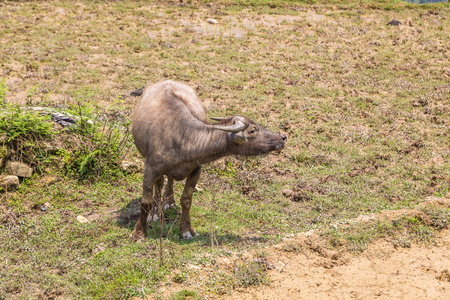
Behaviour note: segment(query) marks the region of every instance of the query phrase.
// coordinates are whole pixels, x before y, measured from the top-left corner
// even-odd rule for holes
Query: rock
[[[141,172],[143,169],[143,163],[139,164],[135,162],[126,161],[122,161],[121,165],[124,172],[125,171],[127,173],[132,173]]]
[[[212,24],[218,24],[218,21],[214,19],[209,18],[210,19],[205,20],[209,23]]]
[[[19,185],[19,179],[18,177],[13,175],[8,175],[10,176],[0,177],[0,192],[11,191],[12,191],[16,190]]]
[[[51,208],[51,204],[48,202],[47,202],[43,204],[40,209],[42,210],[40,211],[46,211]]]
[[[394,26],[398,26],[402,24],[400,21],[393,19],[388,23],[387,24],[387,25]]]
[[[81,223],[89,223],[90,221],[88,219],[81,215],[77,216],[77,221]]]
[[[7,147],[3,145],[4,146],[0,146],[0,167],[1,167],[6,159],[8,153],[7,148]]]
[[[16,162],[7,162],[6,169],[8,174],[10,175],[14,175],[20,177],[31,177],[32,175],[33,169],[27,165],[22,163]]]
[[[51,145],[47,145],[45,148],[45,151],[49,154],[53,155],[57,154],[57,153],[60,149],[57,147]]]
[[[46,185],[49,186],[59,181],[59,178],[52,176],[46,176],[40,181],[42,182]]]
[[[285,198],[290,198],[294,195],[294,191],[290,189],[283,189],[281,192],[283,196],[287,197]]]
[[[130,95],[133,96],[137,97],[142,95],[143,91],[145,88],[146,87],[143,87],[139,88],[130,92]]]

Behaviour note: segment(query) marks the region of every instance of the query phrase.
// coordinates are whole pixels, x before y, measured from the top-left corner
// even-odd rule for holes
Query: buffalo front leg
[[[156,180],[154,187],[154,198],[153,206],[151,212],[148,216],[147,221],[150,222],[154,222],[162,218],[163,214],[162,208],[161,197],[162,190],[164,183],[164,176],[162,176]]]
[[[182,238],[188,240],[193,237],[198,236],[197,232],[192,228],[190,220],[190,210],[192,199],[193,194],[197,183],[201,173],[201,167],[198,167],[187,177],[184,189],[181,197],[181,201],[182,213],[180,223],[180,229]]]
[[[167,184],[165,188],[164,197],[163,196],[164,202],[164,206],[163,204],[164,209],[174,208],[176,206],[175,202],[173,189],[174,179],[168,177]]]
[[[137,241],[145,238],[147,231],[147,218],[151,210],[154,203],[153,194],[153,187],[158,178],[151,170],[149,166],[145,166],[143,182],[143,190],[142,199],[140,205],[140,215],[138,220],[130,237],[132,240]]]

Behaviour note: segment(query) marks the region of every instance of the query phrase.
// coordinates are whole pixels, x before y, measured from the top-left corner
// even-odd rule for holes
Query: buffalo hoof
[[[164,204],[163,208],[164,210],[171,209],[175,208],[176,206],[175,202],[168,202]]]
[[[197,237],[198,235],[198,234],[194,229],[192,235],[191,232],[187,231],[189,232],[182,233],[182,238],[186,240],[189,240],[193,238],[193,237]]]
[[[156,221],[160,219],[159,218],[158,214],[153,214],[153,216],[149,214],[147,218],[147,222],[151,223]]]
[[[131,240],[136,242],[144,240],[146,235],[145,232],[141,231],[139,231],[133,230],[133,231],[130,236],[130,238]]]

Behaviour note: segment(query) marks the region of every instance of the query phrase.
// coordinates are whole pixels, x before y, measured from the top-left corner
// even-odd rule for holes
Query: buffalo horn
[[[237,133],[238,132],[242,131],[246,126],[243,118],[236,117],[236,120],[234,124],[229,126],[215,125],[212,126],[216,129],[218,129],[224,131]]]
[[[211,120],[218,121],[227,120],[230,118],[222,117],[210,117]]]

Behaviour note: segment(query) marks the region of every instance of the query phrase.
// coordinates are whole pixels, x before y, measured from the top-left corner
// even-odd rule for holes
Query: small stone
[[[45,147],[45,151],[49,154],[53,155],[57,154],[57,153],[60,149],[58,147],[50,145],[48,145]]]
[[[389,200],[391,203],[395,203],[399,202],[400,198],[401,197],[395,196],[391,196],[390,198],[389,196]]]
[[[90,221],[88,219],[81,215],[77,216],[77,221],[81,223],[89,223]]]
[[[351,177],[355,177],[359,175],[361,173],[360,170],[353,170],[351,174],[349,176]]]
[[[134,173],[139,172],[143,170],[143,168],[142,164],[139,164],[135,162],[126,161],[122,161],[121,165],[124,172],[125,171],[127,173]]]
[[[387,24],[387,25],[394,26],[398,26],[402,24],[400,21],[394,19],[392,20],[388,23]]]
[[[12,191],[16,190],[19,185],[19,179],[17,176],[13,175],[9,175],[9,176],[0,177],[0,192],[11,191]]]
[[[48,202],[44,203],[41,207],[41,211],[46,211],[52,207],[52,205]]]
[[[208,23],[213,24],[218,24],[218,21],[214,19],[210,18],[206,20]]]
[[[59,181],[60,180],[56,177],[50,176],[46,176],[42,179],[41,183],[42,181],[45,185],[49,186]]]
[[[31,177],[32,175],[33,169],[27,165],[22,163],[16,162],[8,162],[6,166],[7,173],[10,175],[14,175],[20,177]]]
[[[284,197],[289,198],[293,196],[294,192],[293,190],[289,189],[283,189],[281,192],[283,196],[286,196]]]

